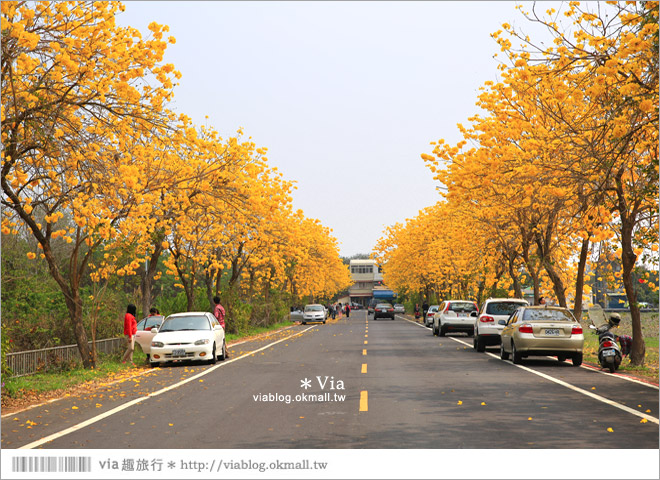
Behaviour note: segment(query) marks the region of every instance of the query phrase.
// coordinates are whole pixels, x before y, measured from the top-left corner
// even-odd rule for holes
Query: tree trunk
[[[523,299],[523,294],[521,285],[517,274],[515,271],[515,256],[511,254],[508,258],[508,268],[510,277],[513,283],[514,291],[515,298]]]
[[[553,290],[556,296],[560,306],[566,308],[567,306],[566,297],[565,292],[566,288],[561,277],[557,272],[553,264],[553,260],[545,256],[544,260],[543,265],[553,285]]]
[[[632,275],[637,257],[633,250],[632,241],[632,234],[633,226],[628,222],[628,218],[621,215],[622,244],[622,279],[630,308],[633,337],[630,359],[632,364],[638,366],[644,365],[645,361],[645,343],[641,326],[641,317],[639,308],[637,304],[637,296],[633,286],[633,280]]]
[[[589,248],[589,240],[585,238],[582,242],[578,266],[575,290],[575,297],[573,311],[574,317],[579,321],[582,316],[583,290],[584,290],[584,275]]]
[[[164,236],[158,236],[154,244],[154,251],[151,256],[146,265],[141,280],[140,288],[142,296],[142,312],[143,316],[147,316],[152,305],[153,299],[153,280],[158,267],[158,261],[163,249],[162,243]]]

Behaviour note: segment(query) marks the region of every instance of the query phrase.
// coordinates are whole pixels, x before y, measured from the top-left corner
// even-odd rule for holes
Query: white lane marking
[[[426,326],[410,320],[404,317],[398,316],[400,315],[395,315],[398,317],[412,324],[425,329],[429,329]]]
[[[304,330],[269,344],[256,350],[247,353],[239,357],[228,360],[209,368],[202,372],[170,386],[137,399],[135,399],[97,416],[61,431],[35,441],[18,448],[21,449],[32,449],[90,425],[139,403],[167,392],[206,375],[219,368],[264,350],[284,341],[302,334],[317,326],[310,326]]]
[[[511,362],[507,362],[514,366],[546,379],[577,392],[595,399],[601,402],[617,408],[657,424],[660,424],[660,420],[657,418],[638,411],[631,408],[608,399],[558,379],[551,376],[521,365],[516,365]],[[472,346],[463,341],[452,337],[448,337],[457,342],[471,347]],[[502,361],[499,356],[485,351],[485,354]]]
[[[582,368],[602,374],[618,378],[629,381],[635,383],[657,390],[659,390],[659,387],[649,383],[643,382],[633,378],[628,377],[624,375],[618,374],[612,374],[608,372],[601,370],[595,367],[583,364],[581,367]]]
[[[36,408],[68,398],[69,397],[59,397],[34,405],[9,413],[0,416],[0,418],[4,418],[22,413],[31,409]],[[126,378],[121,379],[102,385],[104,387],[113,385],[117,383],[123,382],[157,370],[157,368],[151,368],[139,373]],[[233,343],[228,343],[227,346],[229,348],[260,339],[257,337],[256,337]],[[289,329],[294,327],[293,326],[289,326],[268,333],[264,338]]]

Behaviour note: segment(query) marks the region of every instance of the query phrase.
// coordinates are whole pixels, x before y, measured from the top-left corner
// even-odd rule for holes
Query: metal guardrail
[[[7,365],[12,371],[12,377],[17,377],[29,375],[36,373],[40,370],[46,369],[50,366],[57,363],[71,361],[81,361],[79,350],[77,345],[67,345],[65,346],[53,347],[42,349],[10,353],[6,354]],[[126,347],[125,340],[122,336],[121,338],[104,339],[96,341],[97,353],[111,354]],[[92,342],[90,340],[89,344],[91,349]]]

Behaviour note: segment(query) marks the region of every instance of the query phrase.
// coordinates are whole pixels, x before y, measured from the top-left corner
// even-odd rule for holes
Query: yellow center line
[[[365,338],[368,338],[368,334],[365,334]]]
[[[365,349],[363,349],[363,356],[366,356],[367,354],[367,350]]]
[[[367,364],[365,363],[363,364],[362,365],[361,373],[365,374],[366,372],[367,374]]]
[[[368,344],[368,340],[365,340],[364,343],[365,345]]]
[[[360,396],[360,404],[359,411],[361,412],[366,411],[364,412],[368,411],[368,392],[366,391],[361,391]]]

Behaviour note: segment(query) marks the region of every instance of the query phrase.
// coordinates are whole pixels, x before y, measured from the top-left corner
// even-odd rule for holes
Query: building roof
[[[350,264],[351,266],[360,265],[375,265],[378,263],[373,259],[358,259],[354,260],[350,260]]]

